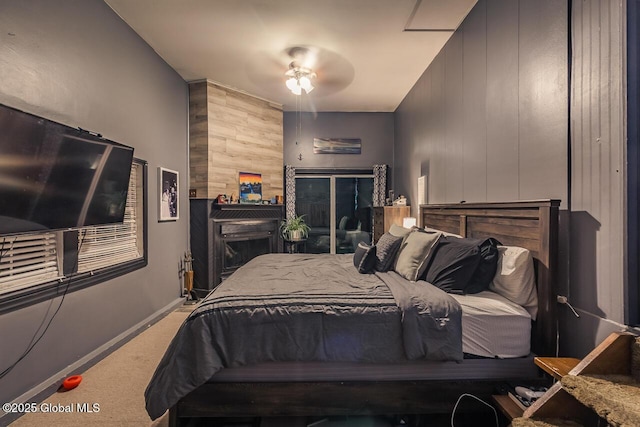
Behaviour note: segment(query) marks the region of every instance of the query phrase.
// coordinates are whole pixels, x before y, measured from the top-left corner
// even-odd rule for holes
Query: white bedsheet
[[[477,294],[469,295],[457,295],[451,294],[462,306],[462,329],[463,351],[466,353],[486,357],[508,358],[526,356],[530,352],[531,318],[529,314],[525,309],[496,293],[489,291],[484,291]]]

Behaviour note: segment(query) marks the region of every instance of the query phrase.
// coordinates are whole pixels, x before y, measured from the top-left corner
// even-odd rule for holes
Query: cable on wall
[[[47,318],[53,303],[55,297],[50,300],[49,305],[43,318],[26,349],[18,359],[8,367],[0,372],[0,379],[4,378],[7,375],[26,357],[41,340],[45,335],[62,306],[72,281],[76,274],[72,274],[66,278],[66,285],[59,303],[58,306],[39,336],[38,335]],[[78,254],[81,250],[84,239],[81,239],[78,246]],[[78,257],[76,257],[74,268],[72,271],[77,271]],[[63,279],[58,282],[57,289],[63,283]],[[2,252],[0,249],[0,262],[2,259]],[[2,248],[6,242],[3,238]]]

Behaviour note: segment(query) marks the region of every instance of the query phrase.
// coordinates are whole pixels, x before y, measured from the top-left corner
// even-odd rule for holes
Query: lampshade
[[[293,62],[291,62],[289,70],[285,74],[288,78],[286,81],[287,88],[295,95],[301,95],[303,89],[308,95],[314,88],[311,82],[311,79],[316,77],[316,74],[310,69],[298,66]]]
[[[292,77],[286,81],[286,85],[289,90],[294,91],[295,89],[298,85],[298,81],[296,78]]]
[[[311,92],[314,88],[309,78],[305,76],[301,76],[299,80],[299,84],[301,88],[305,90],[307,93]]]
[[[403,227],[406,228],[410,228],[417,225],[417,219],[414,217],[407,217],[403,218]]]

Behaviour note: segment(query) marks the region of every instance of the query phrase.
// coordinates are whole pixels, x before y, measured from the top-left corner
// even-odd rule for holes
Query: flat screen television
[[[99,135],[80,129],[76,129],[0,104],[0,235],[50,230],[69,229],[88,226],[123,222],[133,154],[133,148],[105,139]]]

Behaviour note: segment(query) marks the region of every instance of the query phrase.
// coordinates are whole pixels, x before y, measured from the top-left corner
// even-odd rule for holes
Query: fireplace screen
[[[246,263],[250,260],[260,255],[270,253],[270,242],[268,237],[263,238],[240,240],[233,241],[227,240],[224,241],[224,258],[223,273],[230,270],[234,270]]]

